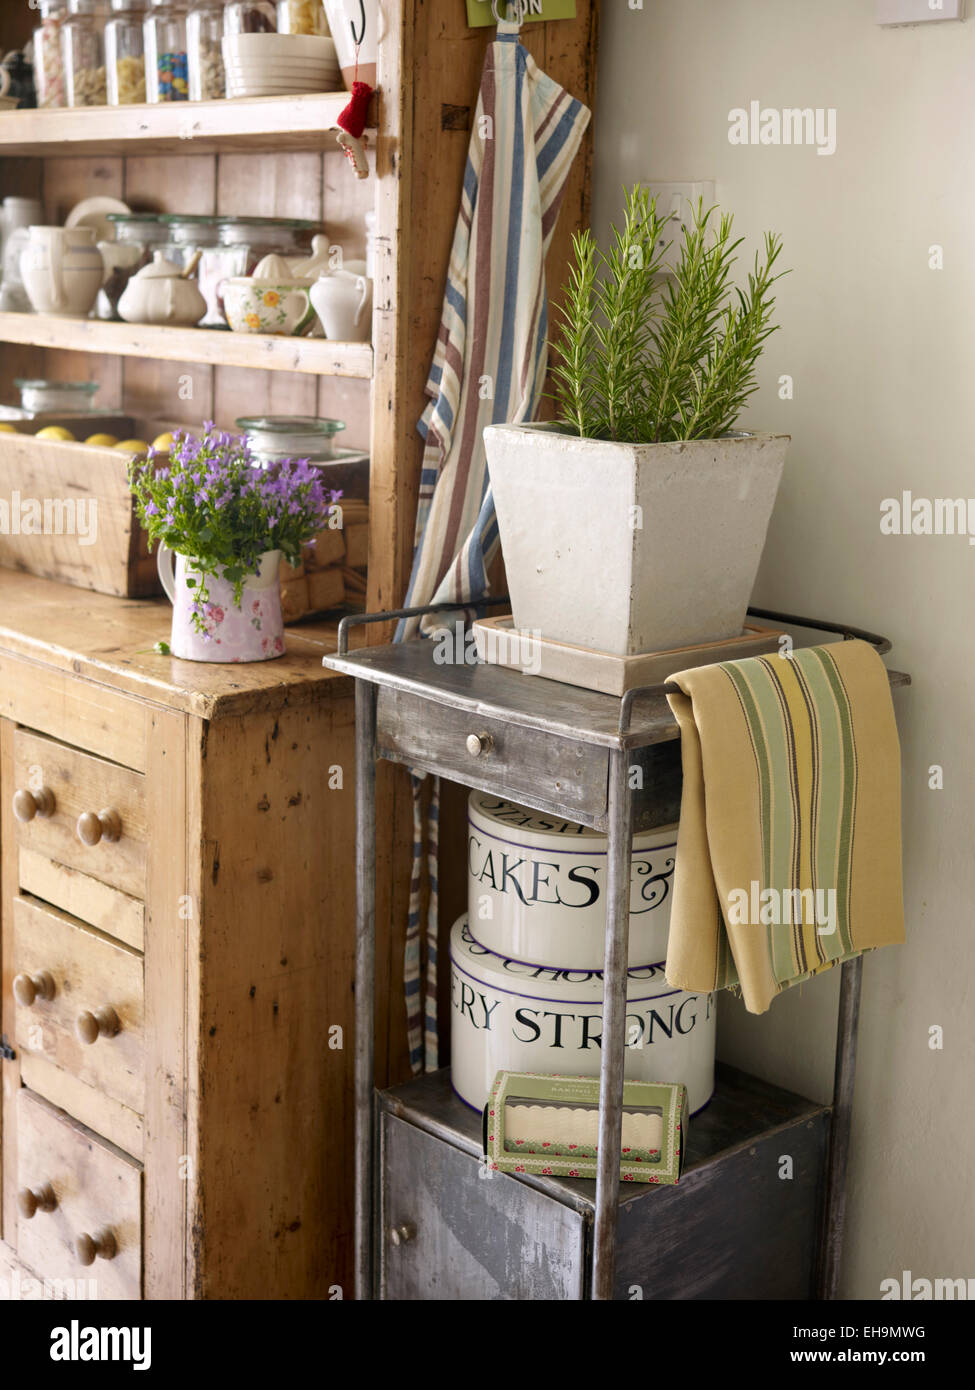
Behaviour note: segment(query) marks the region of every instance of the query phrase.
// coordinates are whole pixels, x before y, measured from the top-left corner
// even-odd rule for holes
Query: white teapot
[[[130,279],[118,303],[118,311],[122,319],[130,323],[163,324],[178,326],[191,326],[197,324],[207,311],[206,301],[194,281],[184,277],[182,268],[167,260],[163,252],[156,250],[152,261]]]

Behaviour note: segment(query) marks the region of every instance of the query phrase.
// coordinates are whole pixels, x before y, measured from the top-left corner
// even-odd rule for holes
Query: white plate
[[[95,241],[109,241],[114,239],[113,225],[108,221],[108,213],[128,214],[132,211],[127,204],[118,199],[106,196],[94,196],[83,200],[72,208],[65,221],[65,228],[86,227],[93,228],[96,234]]]

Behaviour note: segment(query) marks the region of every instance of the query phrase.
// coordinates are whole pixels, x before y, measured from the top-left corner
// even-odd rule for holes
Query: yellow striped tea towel
[[[900,752],[887,672],[869,643],[850,641],[693,669],[669,676],[684,693],[667,696],[682,733],[683,788],[666,972],[669,984],[696,993],[739,984],[748,1011],[763,1013],[777,993],[862,951],[904,941],[901,865]]]

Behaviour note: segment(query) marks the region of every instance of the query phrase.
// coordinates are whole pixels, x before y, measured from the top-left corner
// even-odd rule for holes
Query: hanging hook
[[[350,19],[350,26],[352,33],[353,41],[356,46],[361,45],[364,39],[367,21],[364,6],[364,0],[360,0],[361,31],[357,36],[355,21]]]
[[[527,0],[508,0],[506,8],[514,11],[513,19],[520,25],[524,22],[524,19],[527,12]],[[491,10],[496,23],[502,23],[502,17],[499,11],[498,0],[491,0]]]

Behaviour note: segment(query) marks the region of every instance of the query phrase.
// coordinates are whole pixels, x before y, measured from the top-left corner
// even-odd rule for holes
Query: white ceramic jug
[[[96,229],[85,227],[67,228],[32,225],[29,229],[29,240],[21,254],[20,265],[25,287],[34,311],[81,318],[87,316],[93,305],[104,274],[103,261],[95,243]]]
[[[0,211],[0,263],[2,267],[2,287],[0,291],[0,311],[30,312],[30,304],[23,286],[20,270],[20,254],[28,237],[27,229],[30,225],[39,223],[43,215],[41,204],[37,199],[9,196],[4,199]]]
[[[327,339],[350,342],[367,340],[371,335],[372,282],[364,275],[341,270],[322,276],[310,290],[310,299],[321,321]]]

